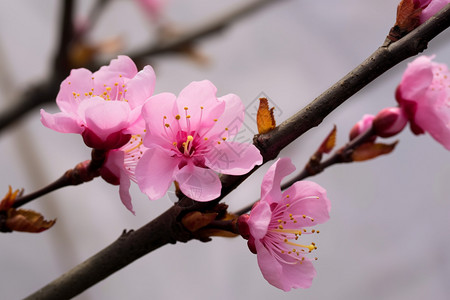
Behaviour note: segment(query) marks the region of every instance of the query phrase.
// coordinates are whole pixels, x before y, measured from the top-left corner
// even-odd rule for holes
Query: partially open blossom
[[[376,135],[382,137],[390,137],[395,135],[401,132],[405,127],[408,121],[407,117],[402,109],[398,107],[389,107],[391,108],[386,108],[380,111],[375,117],[373,121],[373,128]]]
[[[211,82],[205,81],[193,82],[181,91],[178,97],[169,93],[158,94],[150,98],[143,107],[142,113],[146,123],[146,134],[144,140],[144,146],[150,148],[141,158],[136,168],[136,179],[141,190],[151,199],[157,199],[164,196],[172,181],[177,181],[182,192],[190,198],[200,201],[208,201],[216,198],[220,195],[221,184],[216,172],[233,175],[239,175],[247,173],[257,164],[262,164],[262,156],[254,145],[235,142],[231,140],[239,131],[244,119],[244,107],[239,97],[233,94],[229,94],[220,98],[216,98],[216,88]]]
[[[282,193],[280,187],[281,180],[287,175],[293,172],[295,168],[289,158],[282,158],[273,164],[264,177],[261,188],[261,200],[254,205],[249,216],[240,216],[238,225],[243,236],[248,238],[248,244],[251,251],[257,254],[258,264],[264,277],[269,283],[282,290],[288,291],[292,288],[309,288],[316,273],[312,261],[308,258],[309,254],[317,248],[315,243],[304,244],[300,241],[306,239],[312,234],[320,232],[306,228],[323,223],[329,219],[330,203],[323,188],[314,182],[306,181],[298,181]]]
[[[349,139],[352,140],[372,127],[372,123],[375,116],[368,114],[364,114],[361,120],[356,123],[352,128],[349,135]],[[374,135],[373,140],[375,140],[376,136],[375,137]]]
[[[421,134],[426,131],[436,140],[450,151],[450,72],[445,64],[439,64],[432,61],[434,57],[420,56],[410,63],[403,75],[401,82],[396,91],[396,98],[400,106],[404,111],[410,122],[411,130],[416,134]]]
[[[110,65],[104,67],[92,74],[89,70],[81,68],[72,70],[70,76],[63,81],[56,99],[57,104],[61,112],[54,114],[50,114],[41,109],[41,121],[46,127],[62,133],[77,133],[81,134],[86,145],[93,148],[106,150],[118,148],[127,143],[141,119],[140,114],[142,105],[153,93],[155,81],[155,75],[153,69],[147,65],[139,74],[133,61],[128,56],[121,56],[111,61]]]
[[[132,181],[136,182],[135,171],[137,163],[147,149],[143,144],[141,134],[136,134],[131,137],[130,141],[119,149],[110,150],[106,160],[100,171],[102,178],[109,183],[115,185],[119,185],[119,194],[122,202],[128,210],[134,214],[134,212],[129,191]]]
[[[414,0],[415,4],[416,4],[423,9],[420,15],[420,23],[423,23],[429,19],[437,13],[446,5],[450,3],[450,0]]]

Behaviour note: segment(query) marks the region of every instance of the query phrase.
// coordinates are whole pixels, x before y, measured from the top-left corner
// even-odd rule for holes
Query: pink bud
[[[248,240],[250,236],[250,232],[248,224],[249,215],[248,214],[244,214],[238,217],[238,228],[240,233],[243,238]]]
[[[365,114],[362,119],[355,124],[352,128],[349,135],[349,139],[352,140],[369,129],[372,125],[373,119],[375,118],[374,116],[369,114]],[[373,137],[374,141],[376,137]]]
[[[383,137],[390,137],[395,135],[402,131],[405,127],[407,123],[407,118],[403,110],[398,107],[393,107],[391,108],[386,108],[380,111],[376,116],[373,121],[373,126],[374,130],[378,136]]]

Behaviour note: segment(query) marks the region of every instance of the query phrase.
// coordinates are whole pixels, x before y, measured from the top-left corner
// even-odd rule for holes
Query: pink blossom
[[[160,15],[165,3],[165,0],[136,0],[139,4],[148,15],[153,18],[158,18]]]
[[[439,64],[431,61],[435,57],[420,56],[410,63],[403,75],[401,82],[396,91],[396,98],[400,106],[404,111],[410,122],[411,130],[416,134],[427,132],[436,140],[450,151],[450,72],[445,64]]]
[[[415,0],[415,2],[416,6],[420,7],[423,9],[420,15],[420,21],[421,25],[423,23],[429,19],[441,10],[445,6],[450,3],[450,0]]]
[[[143,144],[150,149],[141,158],[136,168],[136,179],[141,190],[151,199],[157,199],[163,197],[173,180],[177,181],[182,192],[190,198],[200,201],[208,201],[216,198],[220,195],[221,183],[216,172],[233,175],[239,175],[247,173],[257,164],[262,164],[262,158],[258,150],[254,145],[235,142],[231,140],[239,131],[244,119],[244,107],[239,97],[233,94],[229,94],[220,98],[216,97],[216,88],[210,81],[193,82],[181,91],[178,97],[169,93],[155,95],[143,106],[142,113],[146,123],[147,132]]]
[[[77,133],[81,134],[86,145],[93,148],[106,150],[118,148],[127,143],[141,119],[140,114],[141,108],[146,99],[152,95],[156,78],[153,70],[149,65],[138,73],[134,63],[128,56],[120,56],[111,61],[110,65],[101,67],[98,71],[92,74],[89,70],[83,68],[72,70],[70,76],[63,81],[56,99],[57,104],[61,112],[54,114],[49,114],[41,108],[41,121],[46,127],[62,133]]]
[[[248,244],[251,251],[257,254],[258,264],[265,279],[271,284],[287,292],[292,288],[306,288],[310,287],[316,272],[311,260],[306,256],[317,248],[313,242],[308,245],[299,244],[298,240],[318,231],[304,229],[314,225],[323,223],[329,219],[330,203],[323,188],[314,182],[306,181],[300,181],[295,183],[283,193],[280,188],[280,182],[287,175],[293,172],[295,168],[289,158],[282,158],[273,164],[264,177],[261,189],[261,200],[254,205],[246,222],[249,233],[249,239]],[[246,218],[240,218],[239,221],[245,221]],[[245,227],[240,224],[240,228]]]
[[[132,136],[129,142],[120,148],[111,150],[109,152],[106,160],[100,171],[102,178],[109,183],[115,185],[119,185],[119,194],[122,202],[128,210],[134,214],[134,212],[129,191],[132,181],[136,182],[135,171],[137,163],[147,149],[143,144],[143,135],[137,134]]]
[[[356,123],[352,128],[349,135],[349,139],[352,140],[358,136],[359,135],[365,132],[372,127],[372,123],[375,116],[368,114],[364,114],[361,120]]]

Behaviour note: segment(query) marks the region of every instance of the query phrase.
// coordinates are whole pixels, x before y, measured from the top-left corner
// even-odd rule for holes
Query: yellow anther
[[[68,82],[69,86],[71,83],[72,82]]]
[[[173,142],[173,146],[177,147],[175,146],[177,146],[177,142]]]
[[[306,215],[302,215],[302,216],[305,220],[306,216]]]
[[[283,229],[283,226],[281,225],[278,226],[279,229]]]
[[[184,152],[187,153],[189,152],[188,148],[189,144],[193,141],[193,136],[189,135],[188,134],[187,139],[185,143],[183,143],[184,148]]]
[[[313,233],[315,233],[315,230],[313,229],[310,231]]]
[[[88,93],[91,97],[93,93],[91,92]]]
[[[178,120],[180,120],[181,116],[180,118],[180,115],[176,115],[175,118]]]
[[[217,119],[212,120],[215,122],[216,122],[219,120]]]
[[[286,204],[286,207],[290,207],[290,204]]]
[[[209,138],[205,137],[204,140],[207,141],[208,139]]]
[[[184,107],[184,110],[188,110],[188,107]]]
[[[279,220],[276,221],[281,224],[283,222],[280,218]]]
[[[286,194],[286,198],[289,198],[291,196],[287,195]]]
[[[170,125],[166,123],[165,126],[165,127],[169,128],[170,126]]]
[[[192,116],[189,115],[187,115],[186,118],[188,119]]]
[[[226,137],[223,137],[222,140],[225,141],[226,139]]]
[[[204,109],[203,105],[202,107],[201,105],[200,109]]]
[[[116,86],[118,86],[118,83],[116,82],[113,84]]]
[[[108,91],[111,91],[111,87],[106,87],[107,92]]]
[[[221,142],[219,141],[216,143],[221,144]]]

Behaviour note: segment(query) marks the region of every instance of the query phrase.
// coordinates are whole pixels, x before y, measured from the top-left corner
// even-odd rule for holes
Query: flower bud
[[[373,121],[373,128],[377,136],[384,137],[390,137],[395,135],[402,131],[405,127],[407,123],[407,118],[405,114],[401,108],[397,107],[393,107],[391,108],[386,108],[380,111],[376,116]]]
[[[369,129],[372,125],[373,119],[375,118],[374,116],[369,114],[365,114],[362,119],[355,124],[352,128],[349,135],[349,139],[352,140]],[[372,143],[375,140],[376,136],[375,136],[371,139]]]
[[[249,215],[248,214],[244,214],[238,217],[238,226],[239,232],[243,238],[248,240],[250,236],[250,232],[248,224]]]

